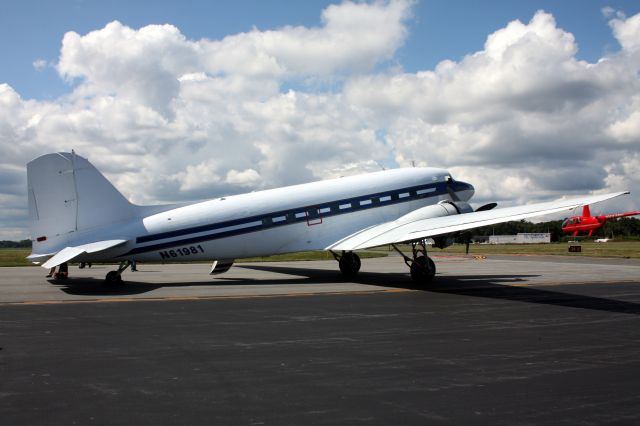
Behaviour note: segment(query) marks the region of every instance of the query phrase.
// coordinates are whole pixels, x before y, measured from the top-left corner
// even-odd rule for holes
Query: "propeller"
[[[454,203],[461,201],[453,189],[451,185],[454,179],[450,178],[447,181],[446,189],[451,198]],[[465,253],[468,254],[471,240],[471,231],[466,231],[459,234],[465,243]],[[492,202],[493,203],[488,203],[477,208],[474,212],[486,211],[490,210],[496,207],[498,203]]]
[[[446,189],[451,198],[451,200],[455,202],[460,201],[461,201],[452,187],[451,184],[454,180],[450,177],[449,177],[446,182]]]
[[[492,209],[496,207],[497,205],[497,203],[493,202],[481,206],[479,207],[475,210],[476,212],[483,211],[487,211]]]
[[[467,230],[464,234],[465,248],[465,252],[468,256],[469,253],[469,249],[471,240],[471,232]],[[486,211],[490,210],[496,207],[497,203],[493,202],[492,203],[488,203],[479,207],[475,210],[475,212]]]

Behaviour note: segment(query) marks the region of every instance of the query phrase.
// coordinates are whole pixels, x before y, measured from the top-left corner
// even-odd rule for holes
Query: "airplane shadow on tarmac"
[[[409,289],[428,292],[515,301],[520,302],[570,307],[618,313],[623,313],[640,315],[640,304],[612,299],[547,290],[538,288],[514,286],[508,285],[525,282],[527,278],[536,277],[540,275],[513,274],[507,275],[466,275],[462,276],[448,275],[437,275],[435,281],[426,289],[418,286],[413,283],[408,273],[376,273],[360,272],[353,282],[362,284],[377,285],[388,287]],[[297,275],[311,275],[316,272],[332,272],[324,270],[314,270],[306,268],[296,268],[277,266],[253,266],[245,266],[245,268],[282,273],[291,273]]]
[[[427,288],[421,288],[413,283],[408,273],[382,273],[361,271],[351,282],[376,286],[407,289],[419,291],[522,302],[621,313],[640,315],[640,304],[612,299],[555,291],[531,287],[512,286],[508,284],[524,283],[528,279],[539,275],[509,274],[496,275],[438,275],[433,283]],[[235,267],[289,275],[293,278],[253,279],[216,277],[211,281],[164,283],[147,283],[134,281],[127,279],[124,284],[115,286],[106,286],[101,278],[73,278],[63,281],[49,281],[54,285],[58,285],[67,294],[82,296],[123,296],[141,294],[161,288],[196,286],[265,285],[313,285],[334,284],[343,280],[338,270],[333,270],[271,265],[239,265]]]
[[[283,271],[272,271],[295,276],[291,278],[258,279],[225,277],[224,275],[217,275],[210,281],[151,283],[133,280],[134,276],[130,274],[123,275],[124,282],[119,285],[105,285],[104,280],[99,278],[80,278],[74,277],[63,280],[49,280],[50,284],[59,286],[62,291],[68,294],[82,296],[126,296],[146,293],[161,288],[176,288],[194,286],[208,287],[225,286],[260,285],[312,285],[333,284],[342,280],[341,276],[339,271],[333,270],[298,268],[283,268]],[[240,265],[236,267],[252,269],[247,266]],[[137,272],[136,279],[145,272]],[[384,277],[388,274],[378,274]]]

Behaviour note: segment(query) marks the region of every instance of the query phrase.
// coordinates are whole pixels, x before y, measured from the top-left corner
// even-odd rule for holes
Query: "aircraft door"
[[[310,207],[305,210],[306,218],[308,226],[318,225],[322,223],[322,216],[321,209],[320,209],[316,206],[312,207]]]

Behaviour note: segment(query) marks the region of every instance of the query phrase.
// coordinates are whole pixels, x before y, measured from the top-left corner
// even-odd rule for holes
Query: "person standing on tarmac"
[[[55,270],[56,268],[55,266],[50,269],[48,274],[45,276],[48,278],[52,277],[55,279],[66,279],[68,276],[68,265],[65,261],[64,263],[60,264],[58,268],[58,272],[56,274]]]

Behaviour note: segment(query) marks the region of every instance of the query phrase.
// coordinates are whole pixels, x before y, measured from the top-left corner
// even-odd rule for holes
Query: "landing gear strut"
[[[105,284],[112,285],[117,285],[122,283],[122,279],[121,275],[131,264],[131,262],[127,260],[120,263],[118,269],[108,272],[105,278]]]
[[[361,261],[359,257],[356,253],[352,252],[347,252],[343,251],[341,255],[338,255],[332,251],[331,252],[335,259],[339,262],[339,266],[340,270],[345,277],[353,277],[357,274],[360,269],[361,265]]]
[[[436,266],[432,259],[427,256],[427,251],[425,241],[423,240],[411,244],[412,248],[412,258],[408,257],[403,253],[394,245],[392,246],[403,258],[405,262],[410,269],[412,280],[418,284],[427,285],[431,283],[436,273]]]

